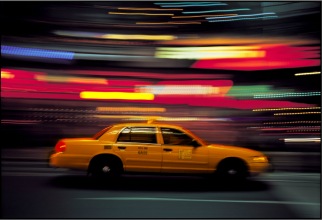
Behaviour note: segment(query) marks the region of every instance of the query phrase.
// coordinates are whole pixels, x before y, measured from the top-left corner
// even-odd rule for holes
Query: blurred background
[[[179,124],[194,132],[208,142],[232,144],[268,152],[320,152],[321,102],[321,64],[320,60],[321,16],[321,2],[315,2],[172,2],[136,1],[44,2],[1,2],[1,19],[4,23],[1,28],[1,127],[3,148],[32,147],[53,147],[59,138],[91,136],[106,126],[120,122],[145,121],[152,117],[161,122]]]

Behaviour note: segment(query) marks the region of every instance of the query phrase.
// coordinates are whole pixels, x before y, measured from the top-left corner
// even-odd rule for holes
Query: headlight
[[[265,156],[256,156],[252,157],[253,162],[268,162],[268,158]]]

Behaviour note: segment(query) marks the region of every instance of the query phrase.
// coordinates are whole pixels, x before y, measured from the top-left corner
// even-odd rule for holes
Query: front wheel
[[[243,161],[237,160],[226,160],[228,161],[223,161],[223,162],[219,164],[216,173],[217,175],[220,180],[229,181],[236,181],[236,180],[240,181],[245,180],[248,174],[248,170],[246,165]]]

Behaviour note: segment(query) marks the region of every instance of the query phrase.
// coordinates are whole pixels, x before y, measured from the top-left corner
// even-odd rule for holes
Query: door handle
[[[169,148],[164,148],[163,150],[169,152],[173,150]]]
[[[125,150],[127,148],[122,146],[121,146],[117,147],[121,150]]]

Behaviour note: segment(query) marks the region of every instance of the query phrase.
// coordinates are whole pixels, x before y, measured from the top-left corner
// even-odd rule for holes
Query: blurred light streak
[[[248,8],[239,8],[241,9],[236,9],[220,10],[214,10],[202,11],[198,11],[184,12],[181,13],[185,14],[195,14],[210,13],[214,13],[212,12],[218,13],[219,11],[219,13],[224,12],[228,12],[243,11],[251,10]]]
[[[302,93],[289,93],[273,94],[262,94],[254,95],[255,100],[257,98],[276,98],[293,97],[299,97],[316,96],[320,96],[321,94],[321,92],[304,92]]]
[[[172,7],[176,6],[181,7],[191,7],[208,6],[224,6],[228,5],[226,3],[218,2],[164,2],[160,3],[153,3],[162,7]]]
[[[38,120],[1,120],[1,124],[38,124],[42,122]]]
[[[281,139],[279,140],[284,140],[284,142],[295,142],[299,143],[310,142],[315,142],[319,143],[321,142],[321,138],[283,138],[285,139]]]
[[[128,115],[93,115],[93,117],[102,118],[122,118],[126,120],[139,120],[146,121],[150,120],[157,121],[230,121],[230,119],[224,118],[208,118],[190,117],[169,117],[151,116],[146,116]]]
[[[7,71],[1,71],[1,79],[12,79],[16,76],[15,75]]]
[[[321,109],[321,107],[309,107],[307,108],[286,108],[270,109],[253,109],[253,111],[276,111],[291,110],[302,110],[317,109]]]
[[[239,18],[233,19],[217,20],[211,20],[207,22],[223,22],[238,21],[251,20],[264,19],[262,20],[267,19],[271,19],[278,18],[278,16],[265,16],[265,17],[249,18]]]
[[[152,8],[131,8],[125,7],[121,7],[116,9],[123,10],[141,10],[152,11],[150,10],[154,11],[152,10],[161,11],[181,11],[184,9],[178,9],[174,8],[168,9]]]
[[[292,92],[295,90],[289,89],[281,90],[277,90],[273,89],[273,86],[269,85],[246,85],[244,86],[233,86],[229,91],[227,95],[229,96],[238,97],[253,97],[254,94],[270,93],[275,92]]]
[[[250,14],[239,15],[235,15],[220,17],[221,16],[217,17],[219,16],[213,17],[211,17],[205,18],[209,20],[215,19],[230,18],[235,18],[250,17],[258,16],[267,15],[274,15],[276,14],[272,12],[268,12],[266,13]]]
[[[300,73],[296,73],[295,76],[311,75],[320,74],[321,74],[320,70],[319,72],[314,72]]]
[[[172,85],[174,86],[168,85],[158,85],[160,86],[154,85],[156,86],[149,86],[137,87],[137,91],[140,92],[145,92],[152,93],[158,95],[165,95],[163,94],[170,95],[195,95],[218,94],[220,93],[220,87],[206,86],[196,85],[192,86],[186,85]]]
[[[100,78],[94,78],[76,77],[58,76],[50,76],[40,75],[36,75],[35,78],[36,80],[41,81],[50,82],[69,83],[73,83],[92,84],[98,84],[107,85],[108,83],[108,81],[104,79]]]
[[[28,48],[21,47],[7,46],[3,45],[5,46],[1,46],[1,54],[7,55],[6,54],[10,55],[23,56],[37,57],[46,58],[59,59],[63,59],[72,60],[74,56],[74,53],[72,52],[61,51],[49,50],[42,49]]]
[[[267,38],[259,37],[251,37],[237,36],[233,36],[227,35],[229,36],[211,37],[204,37],[197,39],[179,39],[162,43],[161,41],[160,44],[175,45],[180,45],[185,46],[189,45],[193,46],[193,45],[197,46],[220,45],[243,45],[247,44],[261,46],[266,45],[270,45],[274,46],[274,44],[279,45],[301,45],[320,44],[320,41],[309,39],[303,39],[288,37],[271,37]]]
[[[274,113],[274,115],[296,115],[311,114],[321,114],[321,112],[299,112],[297,113]]]
[[[166,110],[165,108],[147,107],[98,107],[97,106],[96,111],[119,112],[166,112]]]
[[[172,16],[175,14],[159,14],[143,13],[137,13],[121,12],[110,12],[107,14],[113,14],[128,15],[142,15],[146,16],[144,15],[149,16]]]
[[[80,93],[80,97],[83,99],[110,99],[129,100],[154,100],[154,95],[150,93],[143,93],[117,92],[98,92],[88,91],[84,91]]]
[[[238,15],[236,14],[220,14],[222,15],[218,14],[220,15],[201,15],[187,16],[174,16],[171,18],[176,18],[174,19],[179,18],[191,18],[202,17],[206,17],[213,16],[211,17],[220,16],[229,16]]]
[[[179,22],[180,21],[174,22],[176,21],[172,22],[171,21],[167,22],[136,22],[136,24],[141,24],[156,25],[171,24],[201,24],[201,22],[197,22],[193,21],[191,22],[187,21],[183,21]]]
[[[263,124],[293,124],[308,123],[321,123],[321,121],[289,121],[287,122],[266,122]]]
[[[217,6],[223,6],[228,4],[222,3],[217,3],[219,4],[213,3],[203,4],[199,4],[195,3],[197,4],[179,4],[174,6],[181,7],[202,7]],[[162,7],[173,7],[173,5],[159,5]]]
[[[238,58],[258,58],[265,57],[266,53],[264,50],[259,50],[262,48],[258,46],[212,46],[208,47],[179,47],[181,48],[173,47],[159,47],[155,53],[155,57],[160,58],[185,59],[215,59]]]
[[[172,35],[140,35],[138,34],[134,35],[116,34],[104,34],[106,35],[102,35],[101,38],[109,39],[113,39],[130,40],[173,40],[178,38]]]

